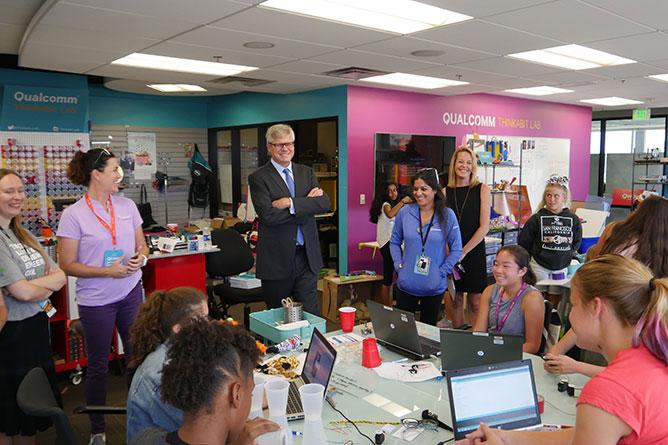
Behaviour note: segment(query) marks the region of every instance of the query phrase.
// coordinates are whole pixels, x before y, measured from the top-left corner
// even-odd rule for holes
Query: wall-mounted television
[[[375,184],[377,190],[389,182],[397,182],[403,190],[408,190],[411,186],[411,180],[418,170],[427,167],[437,168],[441,176],[441,182],[444,187],[447,181],[447,173],[450,160],[456,148],[456,138],[451,136],[375,133]]]

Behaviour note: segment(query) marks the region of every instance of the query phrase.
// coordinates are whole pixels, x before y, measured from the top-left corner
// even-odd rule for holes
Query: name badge
[[[430,257],[423,255],[418,255],[415,264],[414,269],[414,273],[425,276],[429,275],[430,265],[430,261],[431,263]]]
[[[48,298],[47,300],[43,300],[38,303],[40,307],[47,315],[50,319],[57,311]]]
[[[115,262],[122,257],[123,257],[124,254],[123,250],[117,249],[113,250],[108,250],[104,252],[104,267],[109,267]]]

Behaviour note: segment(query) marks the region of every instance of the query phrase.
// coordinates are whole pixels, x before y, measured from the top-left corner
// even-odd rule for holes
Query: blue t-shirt
[[[450,208],[446,208],[446,221],[444,234],[438,215],[434,216],[432,226],[427,237],[428,222],[422,229],[422,238],[419,229],[420,219],[419,208],[416,203],[404,207],[396,214],[394,227],[390,241],[390,247],[395,269],[398,275],[397,284],[398,288],[406,293],[418,296],[432,296],[444,293],[447,287],[447,278],[462,255],[462,244],[460,231],[455,214]],[[422,239],[426,237],[424,256],[428,257],[430,262],[428,274],[424,275],[415,272],[415,263],[422,254]],[[449,251],[446,256],[446,243]],[[401,247],[402,241],[404,246],[403,253]]]

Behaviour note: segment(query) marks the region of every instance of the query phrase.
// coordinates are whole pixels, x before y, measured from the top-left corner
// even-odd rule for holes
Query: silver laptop
[[[455,369],[460,369],[502,362],[521,360],[523,356],[522,349],[524,341],[523,336],[517,335],[465,331],[453,329],[440,329],[440,336],[442,373]]]
[[[418,333],[414,314],[410,312],[387,306],[381,304],[367,299],[367,303],[375,335],[377,342],[398,353],[416,359],[426,359],[433,355],[437,357],[441,352],[439,341],[420,336]]]
[[[485,422],[489,427],[507,430],[526,429],[538,429],[542,426],[539,412],[533,372],[530,360],[522,360],[449,371],[446,375],[449,395],[453,429],[456,440],[462,439],[467,434],[476,430],[481,422]]]
[[[299,387],[308,383],[317,383],[322,384],[325,388],[325,395],[327,390],[334,366],[337,352],[318,329],[314,329],[310,342],[303,369],[301,376],[290,382],[287,410],[286,411],[288,421],[304,418],[303,409],[299,392]]]

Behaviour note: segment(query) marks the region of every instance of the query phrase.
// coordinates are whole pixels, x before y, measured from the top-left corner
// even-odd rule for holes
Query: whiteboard
[[[522,184],[527,186],[532,211],[535,212],[541,200],[547,178],[553,174],[569,176],[570,150],[570,139],[518,136],[478,135],[479,139],[487,140],[507,141],[509,150],[508,157],[517,167],[498,166],[494,169],[490,166],[478,166],[478,178],[487,184],[491,185],[493,176],[496,181],[503,179],[510,181],[513,177],[517,178],[515,184],[520,180],[520,156],[522,165],[521,178]],[[472,139],[473,135],[467,135],[467,139]],[[475,151],[481,151],[477,146]],[[481,144],[483,151],[485,145]]]

